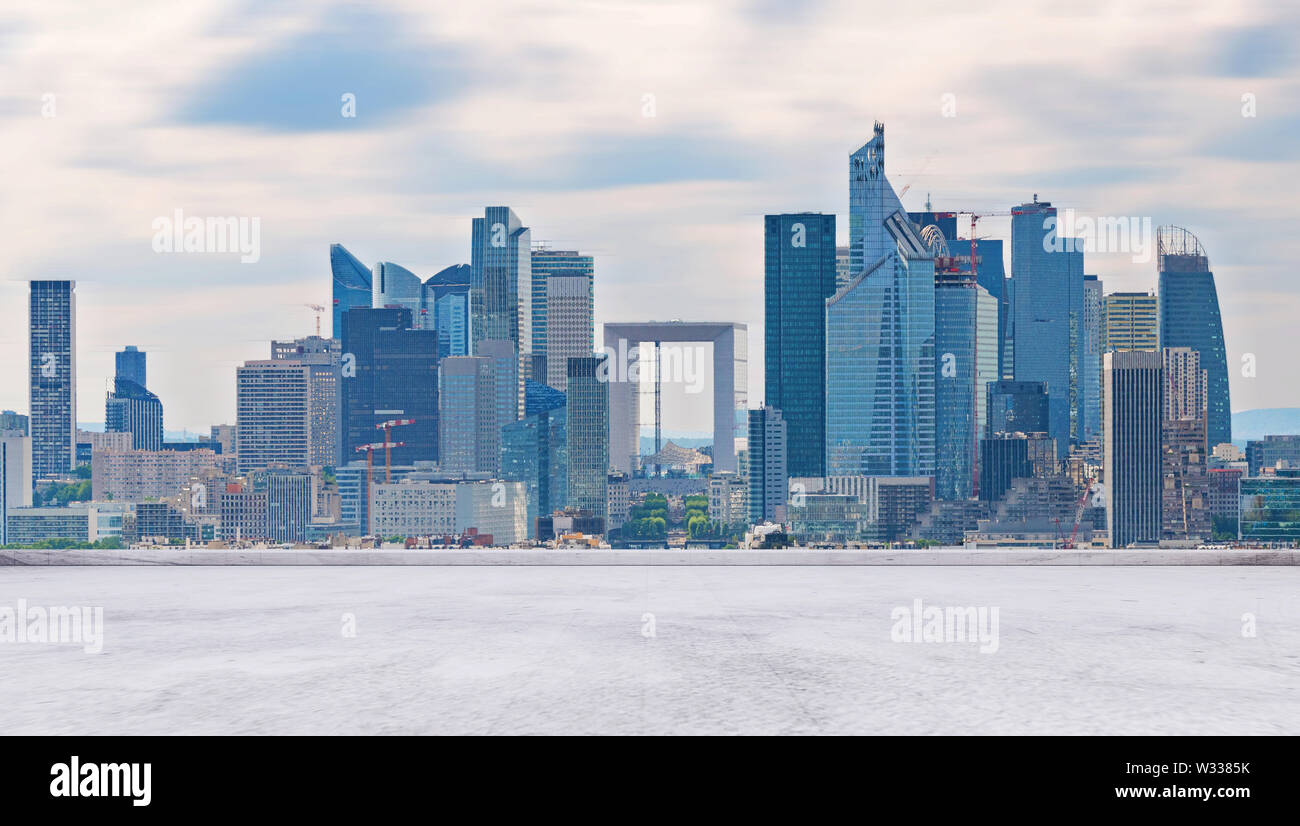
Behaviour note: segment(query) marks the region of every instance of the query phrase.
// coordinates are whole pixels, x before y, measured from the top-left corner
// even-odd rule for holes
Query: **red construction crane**
[[[416,423],[414,419],[395,419],[376,424],[376,429],[380,429],[384,431],[384,442],[382,443],[385,451],[386,483],[391,482],[391,446],[403,446],[403,443],[391,443],[391,431],[393,427],[409,425]]]
[[[1092,486],[1096,480],[1094,478],[1090,478],[1085,481],[1083,493],[1077,504],[1072,532],[1069,540],[1063,544],[1063,549],[1074,549],[1082,518],[1085,504],[1092,490]]]

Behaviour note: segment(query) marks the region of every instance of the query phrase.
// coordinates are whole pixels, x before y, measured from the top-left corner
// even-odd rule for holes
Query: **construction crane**
[[[324,306],[311,303],[303,304],[316,312],[315,320],[316,324],[316,336],[320,338],[321,330],[321,324],[320,326],[321,315],[326,309]]]
[[[391,447],[396,446],[404,446],[403,443],[395,443],[391,442],[391,432],[393,427],[409,425],[416,423],[414,419],[395,419],[376,424],[376,429],[384,430],[384,440],[382,444],[384,448],[385,454],[386,483],[391,483]]]
[[[1065,549],[1074,549],[1080,527],[1086,501],[1092,492],[1092,488],[1096,479],[1093,477],[1086,480],[1083,492],[1077,504],[1072,531],[1069,540],[1063,543],[1062,547]]]

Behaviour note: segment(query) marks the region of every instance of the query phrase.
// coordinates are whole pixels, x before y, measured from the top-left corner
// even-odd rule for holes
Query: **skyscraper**
[[[567,362],[569,357],[585,357],[594,351],[594,258],[575,251],[556,250],[540,247],[532,250],[532,346],[534,370],[531,378],[563,391],[567,382]]]
[[[1208,540],[1211,535],[1207,432],[1207,372],[1200,367],[1200,354],[1191,348],[1166,348],[1162,350],[1163,368],[1162,465],[1162,539],[1183,540]]]
[[[1071,440],[1081,440],[1083,432],[1084,301],[1083,254],[1077,239],[1064,239],[1060,249],[1054,242],[1057,210],[1048,202],[1040,202],[1036,200],[1013,208],[1011,224],[1012,266],[1015,294],[1012,310],[1015,333],[1014,374],[1017,381],[1040,381],[1046,383],[1049,397],[1050,433],[1058,442],[1058,456],[1066,455]]]
[[[1206,253],[1197,238],[1184,228],[1163,225],[1157,232],[1157,246],[1159,273],[1160,341],[1161,347],[1190,347],[1200,353],[1201,367],[1208,375],[1208,438],[1211,446],[1231,442],[1231,409],[1225,343],[1215,282]]]
[[[470,355],[470,332],[469,299],[471,269],[469,265],[460,264],[445,268],[424,282],[424,309],[433,320],[433,326],[438,334],[439,357]]]
[[[532,317],[531,328],[534,371],[530,377],[563,391],[567,380],[567,358],[588,356],[594,351],[594,258],[577,252],[539,247],[531,251],[532,285]]]
[[[351,308],[370,308],[373,302],[371,271],[341,244],[331,244],[329,249],[332,280],[333,317],[332,335],[335,338],[342,338],[343,316]]]
[[[371,307],[378,309],[404,308],[410,311],[413,329],[433,329],[434,319],[425,311],[424,300],[424,285],[420,278],[408,269],[394,263],[380,261],[373,266],[371,279],[372,287],[372,296]]]
[[[307,366],[295,361],[258,360],[248,362],[237,368],[237,407],[236,440],[237,468],[240,473],[281,465],[293,468],[305,468],[310,464],[311,424],[310,376]]]
[[[768,406],[748,411],[748,440],[749,520],[752,525],[769,521],[784,522],[787,517],[789,494],[789,476],[787,462],[788,429],[781,410]]]
[[[161,450],[163,446],[163,406],[157,396],[135,381],[119,376],[114,381],[114,390],[107,395],[105,415],[105,430],[109,432],[126,432],[132,434],[132,448],[138,450]]]
[[[309,465],[335,467],[341,463],[340,417],[341,345],[339,339],[310,336],[292,341],[272,341],[272,359],[296,361],[307,367],[309,375],[311,411],[311,442],[309,452]]]
[[[1107,527],[1112,548],[1124,548],[1133,543],[1153,543],[1160,539],[1162,524],[1162,421],[1164,408],[1161,352],[1149,351],[1116,351],[1104,355],[1104,466],[1107,503]]]
[[[487,340],[480,343],[478,356],[450,357],[442,360],[439,371],[440,435],[440,465],[445,472],[498,474],[501,466],[502,428],[515,421],[516,360],[513,343]]]
[[[530,536],[535,536],[537,518],[563,508],[567,498],[567,408],[562,400],[558,406],[533,411],[523,419],[506,425],[502,431],[502,461],[501,476],[504,480],[523,482],[526,488],[528,529]]]
[[[788,453],[789,471],[792,476],[820,477],[825,475],[826,424],[825,369],[826,303],[836,292],[835,216],[815,212],[765,216],[765,391],[768,405],[780,409],[789,429]]]
[[[1105,295],[1103,302],[1104,352],[1119,350],[1156,350],[1160,347],[1159,330],[1159,299],[1154,293],[1134,292],[1118,292]]]
[[[1090,441],[1101,437],[1101,381],[1103,324],[1102,319],[1102,282],[1094,275],[1084,275],[1083,333],[1084,341],[1081,366],[1083,419],[1081,441]]]
[[[478,342],[485,340],[508,340],[514,344],[519,362],[516,418],[522,414],[524,401],[524,380],[531,377],[533,342],[531,329],[533,284],[531,265],[531,232],[508,207],[486,207],[484,217],[473,219],[472,232],[470,301],[472,354],[477,354]]]
[[[76,339],[75,282],[67,280],[30,281],[29,395],[30,428],[34,481],[65,476],[73,469],[76,452]]]
[[[603,520],[606,515],[608,500],[607,484],[610,467],[610,456],[608,383],[601,376],[610,369],[605,365],[608,355],[569,358],[567,380],[566,431],[568,461],[567,502],[569,507],[590,511]]]
[[[142,387],[147,387],[146,354],[133,345],[129,345],[115,354],[115,377],[128,380],[134,382]]]
[[[889,217],[880,231],[892,239],[892,247],[826,302],[826,475],[933,476],[935,456],[935,279],[933,258],[906,215],[899,210]]]
[[[867,267],[873,264],[893,249],[893,243],[883,227],[888,217],[902,210],[902,205],[885,175],[884,156],[884,123],[875,122],[872,139],[849,156],[850,191],[849,266],[852,278],[856,278]]]
[[[413,329],[409,309],[350,309],[345,315],[343,325],[341,392],[343,459],[357,458],[356,447],[382,441],[382,433],[375,426],[392,419],[413,419],[415,424],[403,425],[392,438],[405,444],[391,450],[393,465],[409,465],[417,461],[438,461],[438,367],[437,332]]]
[[[264,482],[266,497],[266,538],[276,542],[300,542],[306,540],[308,527],[311,521],[313,499],[312,474],[279,469],[275,469],[266,473]]]
[[[965,500],[975,495],[978,442],[984,431],[986,422],[987,386],[997,380],[998,349],[997,342],[997,301],[968,275],[938,278],[934,290],[935,358],[935,498],[941,500]]]

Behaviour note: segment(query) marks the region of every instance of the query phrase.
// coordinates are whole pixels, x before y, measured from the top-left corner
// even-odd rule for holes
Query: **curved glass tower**
[[[350,309],[358,307],[367,308],[372,307],[372,294],[371,271],[341,244],[330,244],[330,263],[332,276],[333,324],[331,333],[334,338],[342,339],[343,335],[342,326],[344,314]]]
[[[1231,412],[1225,343],[1215,281],[1204,249],[1197,238],[1185,228],[1166,225],[1157,230],[1157,244],[1159,275],[1160,342],[1163,347],[1189,347],[1199,352],[1201,366],[1208,375],[1208,439],[1210,447],[1231,441]]]

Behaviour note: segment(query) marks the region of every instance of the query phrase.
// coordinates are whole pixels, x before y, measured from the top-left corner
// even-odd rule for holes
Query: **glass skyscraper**
[[[765,389],[767,405],[780,409],[788,427],[788,470],[795,477],[820,477],[825,475],[825,363],[826,301],[836,293],[835,216],[810,213],[765,216]]]
[[[342,338],[343,316],[351,308],[371,308],[373,303],[371,271],[341,244],[330,244],[330,262],[332,277],[333,320],[332,337]]]
[[[76,452],[76,361],[75,282],[67,280],[30,281],[29,351],[30,433],[32,440],[32,468],[34,481],[66,476],[73,468]]]
[[[147,379],[146,354],[133,345],[129,345],[115,354],[115,378],[125,379],[134,382],[142,387],[147,387]]]
[[[1102,282],[1094,275],[1084,275],[1083,331],[1084,341],[1084,351],[1081,370],[1083,392],[1082,396],[1083,416],[1081,439],[1087,442],[1101,437],[1101,384],[1103,321],[1103,303]]]
[[[423,307],[438,335],[439,357],[470,355],[470,332],[469,299],[471,273],[469,265],[460,264],[447,267],[425,281],[423,288]]]
[[[608,391],[609,383],[602,377],[610,368],[604,365],[608,355],[569,358],[568,365],[566,404],[566,435],[568,462],[567,506],[588,511],[604,520],[608,506],[608,479],[610,467],[609,404]]]
[[[904,212],[896,210],[878,230],[892,241],[886,252],[826,302],[826,449],[827,475],[933,476],[935,455],[935,288],[934,260]],[[882,245],[874,240],[869,246],[874,250]],[[870,226],[865,235],[878,234]]]
[[[1231,411],[1225,342],[1215,282],[1206,253],[1197,238],[1184,228],[1163,225],[1157,232],[1159,279],[1158,287],[1160,319],[1159,339],[1161,347],[1189,347],[1200,353],[1201,366],[1208,374],[1208,438],[1210,447],[1231,441]]]
[[[472,226],[470,297],[471,331],[471,354],[477,354],[478,342],[485,340],[507,340],[515,345],[519,361],[517,403],[518,412],[522,414],[524,401],[524,380],[531,377],[533,342],[531,329],[533,290],[530,231],[509,207],[486,207],[483,218],[474,218]]]
[[[412,329],[411,312],[405,308],[388,309],[353,308],[344,315],[342,349],[344,353],[340,397],[342,424],[342,456],[344,463],[357,456],[356,447],[383,441],[383,433],[375,425],[387,420],[409,418],[416,422],[394,430],[393,440],[403,442],[405,446],[392,448],[392,462],[398,464],[438,460],[438,365],[437,335],[434,331]]]
[[[892,250],[893,244],[883,230],[884,223],[888,217],[902,210],[901,203],[885,176],[884,153],[884,123],[875,122],[872,139],[850,155],[849,164],[850,182],[849,238],[850,242],[849,258],[850,276],[854,279],[867,267]]]
[[[967,276],[948,279],[940,278],[934,288],[935,370],[935,498],[942,500],[962,500],[974,497],[979,439],[984,433],[988,385],[997,381],[998,348],[997,339],[997,300]]]
[[[506,480],[524,482],[526,487],[528,528],[530,536],[536,536],[536,520],[539,515],[548,515],[564,507],[567,497],[567,437],[566,426],[567,412],[562,396],[558,406],[534,412],[523,419],[505,426],[502,431],[502,458],[501,477]]]
[[[594,258],[577,252],[539,247],[531,251],[532,285],[532,347],[534,368],[531,377],[563,391],[567,382],[567,358],[588,356],[594,351]]]
[[[1050,203],[1035,200],[1012,209],[1011,231],[1012,257],[1011,264],[1015,290],[1012,312],[1015,336],[1014,373],[1016,381],[1046,382],[1049,398],[1050,435],[1057,441],[1059,457],[1067,454],[1071,440],[1081,440],[1084,408],[1083,363],[1085,356],[1083,252],[1074,239],[1066,239],[1058,251],[1053,243],[1057,211]]]

